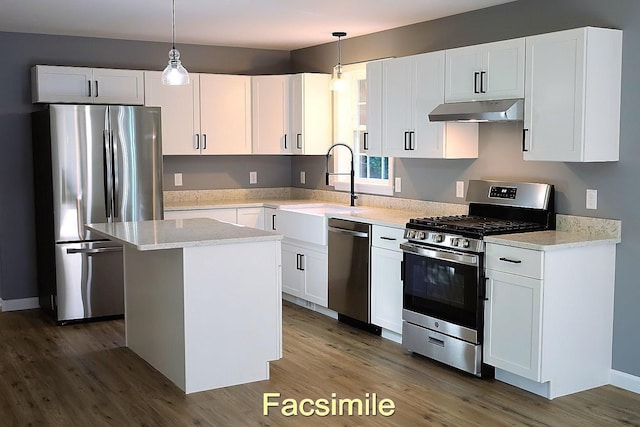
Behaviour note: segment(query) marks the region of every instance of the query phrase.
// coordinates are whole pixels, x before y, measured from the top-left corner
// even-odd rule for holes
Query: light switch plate
[[[593,210],[597,209],[597,190],[593,189],[587,189],[586,192],[586,209],[593,209]]]
[[[181,186],[183,185],[182,174],[183,173],[174,173],[174,184],[176,187]]]
[[[456,197],[459,198],[464,198],[464,181],[456,181]]]
[[[252,184],[256,184],[257,182],[257,172],[255,171],[251,171],[250,174],[249,183]]]
[[[396,177],[395,180],[395,192],[400,193],[401,191],[401,179],[400,177]]]
[[[301,184],[305,184],[306,182],[306,175],[305,171],[300,171],[300,182]]]

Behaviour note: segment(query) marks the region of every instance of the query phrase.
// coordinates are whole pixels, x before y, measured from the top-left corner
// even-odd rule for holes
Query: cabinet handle
[[[480,93],[486,93],[486,78],[487,72],[485,71],[481,71],[480,74]]]
[[[382,236],[380,238],[381,240],[396,241],[397,239],[392,237]]]
[[[415,150],[415,132],[413,131],[411,131],[409,135],[409,146],[411,151]]]
[[[199,150],[200,146],[200,136],[199,134],[195,134],[195,149],[198,150]]]
[[[368,144],[368,132],[364,132],[363,135],[363,148],[365,151],[369,149]]]
[[[406,131],[404,133],[404,150],[408,150],[408,133],[410,132]]]
[[[296,254],[296,270],[300,270],[300,254]]]
[[[305,255],[304,254],[300,254],[300,270],[303,271],[305,270],[304,260]]]
[[[276,218],[276,214],[272,214],[272,230],[276,231],[276,226],[275,222]]]
[[[91,97],[92,95],[92,87],[90,79],[88,82],[87,80],[88,86],[88,96]]]
[[[521,264],[522,262],[521,260],[517,260],[504,257],[499,258],[500,261],[502,261],[517,264]]]
[[[95,84],[95,97],[97,98],[99,95],[99,89],[98,82],[96,79]]]
[[[478,72],[474,72],[474,93],[476,94],[480,93],[478,89],[478,81],[480,73]]]
[[[207,148],[207,136],[206,134],[202,134],[203,140],[203,150],[206,150]]]
[[[302,149],[301,136],[301,134],[299,133],[297,134],[296,135],[296,148],[298,149]]]
[[[284,148],[286,151],[287,147],[287,134],[284,134]]]
[[[522,151],[525,152],[529,151],[526,147],[526,134],[528,131],[529,130],[525,128],[526,129],[523,129],[522,147]]]

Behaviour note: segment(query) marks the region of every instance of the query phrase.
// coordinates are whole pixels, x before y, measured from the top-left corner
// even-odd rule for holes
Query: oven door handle
[[[444,260],[460,264],[472,266],[478,266],[479,257],[477,255],[473,255],[428,249],[411,245],[410,244],[402,243],[399,248],[405,252],[420,255],[430,258]]]

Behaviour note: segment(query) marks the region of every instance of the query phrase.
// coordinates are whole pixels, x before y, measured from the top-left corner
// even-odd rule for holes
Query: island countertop
[[[225,244],[244,243],[274,240],[283,240],[283,235],[269,231],[258,230],[253,228],[227,223],[211,219],[198,218],[194,219],[160,220],[131,222],[88,224],[86,227],[108,238],[133,247],[141,251],[179,248]]]

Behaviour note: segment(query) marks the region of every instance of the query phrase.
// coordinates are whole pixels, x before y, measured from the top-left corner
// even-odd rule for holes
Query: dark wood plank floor
[[[355,426],[600,426],[613,425],[640,426],[640,395],[609,386],[549,401],[493,380],[481,380],[404,351],[398,344],[367,334],[305,309],[284,303],[284,358],[271,364],[271,380],[187,395],[124,346],[124,325],[123,320],[56,326],[40,310],[0,313],[0,426],[260,426],[298,425]],[[276,409],[271,409],[268,416],[263,415],[263,393],[278,392],[282,399],[330,399],[333,392],[338,398],[365,399],[365,393],[377,393],[378,397],[392,399],[397,407],[392,417],[368,416],[285,417]]]

